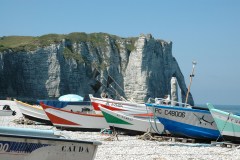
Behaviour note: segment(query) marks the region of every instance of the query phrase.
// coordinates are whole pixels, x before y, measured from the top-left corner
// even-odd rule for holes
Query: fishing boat
[[[227,112],[217,109],[215,109],[213,105],[209,103],[207,103],[207,105],[217,125],[217,127],[221,134],[223,138],[223,140],[227,141],[231,141],[236,143],[240,143],[240,116]]]
[[[220,137],[220,133],[218,130],[214,120],[210,112],[207,108],[195,107],[188,106],[188,107],[173,106],[169,105],[152,103],[153,104],[146,104],[147,106],[155,108],[154,109],[154,114],[164,126],[165,129],[169,131],[173,135],[205,140],[215,140]]]
[[[9,110],[0,110],[0,116],[13,116],[17,113],[15,111]]]
[[[108,109],[114,111],[121,112],[125,114],[137,115],[146,116],[152,116],[152,111],[144,104],[137,103],[128,101],[123,101],[115,100],[107,98],[98,98],[94,97],[91,95],[89,95],[92,105],[94,109],[97,113],[101,114],[100,107],[100,106]]]
[[[178,102],[170,100],[169,103],[163,103],[162,99],[160,99],[154,103],[150,103],[145,105],[155,108],[154,109],[153,114],[155,115],[164,126],[164,128],[174,135],[183,137],[187,137],[204,140],[215,140],[219,138],[220,137],[220,133],[217,128],[216,124],[209,110],[206,108],[192,106],[188,104],[188,97],[190,93],[190,89],[192,82],[192,78],[194,77],[195,65],[197,64],[195,60],[191,63],[193,64],[192,71],[190,75],[190,83],[188,87],[185,103]]]
[[[61,129],[76,130],[86,130],[91,131],[104,129],[109,127],[104,117],[100,114],[96,114],[95,112],[89,111],[84,112],[76,111],[71,111],[53,107],[45,104],[41,101],[40,100],[40,104],[44,110],[46,114],[49,118],[54,126]]]
[[[51,160],[55,159],[62,160],[77,160],[75,159],[94,160],[98,146],[102,143],[95,141],[83,141],[65,138],[61,133],[57,133],[50,130],[26,129],[20,128],[4,127],[0,127],[0,158],[4,160]]]
[[[136,117],[119,112],[116,112],[111,110],[104,107],[99,106],[99,107],[103,114],[109,126],[114,130],[118,130],[123,131],[129,134],[136,134],[148,132],[153,133],[163,134],[161,133],[164,131],[164,127],[158,120],[153,117],[147,117],[149,118],[143,117],[145,118],[137,117]]]
[[[31,120],[47,124],[52,125],[51,121],[50,120],[46,114],[41,106],[42,105],[31,105],[15,99],[14,100],[24,117]],[[47,105],[49,105],[56,108],[60,108],[64,110],[73,111],[77,111],[92,110],[91,102],[89,101],[81,101],[83,102],[75,101],[68,101],[50,100],[38,100],[38,102],[41,101]],[[63,98],[65,98],[64,96]]]
[[[51,124],[51,121],[50,120],[40,105],[31,105],[27,103],[21,102],[23,101],[19,101],[15,99],[14,100],[15,102],[20,111],[24,117],[30,120],[31,120],[47,124]]]
[[[12,116],[16,115],[16,112],[12,110],[10,106],[8,105],[3,105],[1,110],[0,108],[0,116]]]

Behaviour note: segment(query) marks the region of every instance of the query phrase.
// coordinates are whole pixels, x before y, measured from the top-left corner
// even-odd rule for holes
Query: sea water
[[[215,108],[221,110],[232,113],[240,115],[240,105],[214,105]]]
[[[224,111],[239,115],[240,115],[240,105],[214,105],[213,104],[214,108]],[[197,105],[195,106],[199,106],[207,108],[207,106],[202,104],[201,105]]]

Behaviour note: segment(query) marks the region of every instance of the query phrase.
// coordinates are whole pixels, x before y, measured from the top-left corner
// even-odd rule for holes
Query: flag
[[[95,78],[101,73],[95,68],[93,72],[93,78]]]
[[[102,85],[102,83],[100,81],[96,80],[95,84],[92,84],[90,85],[95,92],[95,93],[99,90]]]
[[[113,79],[109,76],[108,75],[107,82],[107,87],[109,87],[109,86],[113,81]]]

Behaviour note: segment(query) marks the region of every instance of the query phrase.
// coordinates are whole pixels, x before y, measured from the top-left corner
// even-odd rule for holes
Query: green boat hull
[[[220,132],[222,136],[225,141],[231,141],[236,143],[240,143],[240,116],[235,115],[231,113],[230,113],[220,110],[214,108],[213,105],[209,104],[208,103],[208,107],[214,119],[216,124],[217,124],[217,127]]]

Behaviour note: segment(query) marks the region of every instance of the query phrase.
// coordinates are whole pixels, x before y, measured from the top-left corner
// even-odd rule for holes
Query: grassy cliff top
[[[65,39],[71,41],[72,43],[79,42],[90,42],[95,46],[100,46],[105,45],[105,37],[108,36],[116,40],[119,39],[125,39],[114,35],[112,35],[105,33],[95,33],[87,34],[83,32],[75,32],[66,35],[60,34],[49,34],[37,37],[27,36],[8,36],[0,37],[0,52],[10,49],[16,52],[19,51],[32,51],[37,49],[37,47],[41,47],[48,46],[51,44],[58,43]],[[126,38],[130,43],[129,48],[131,48],[134,43],[134,42],[138,39],[134,37],[132,38]]]

